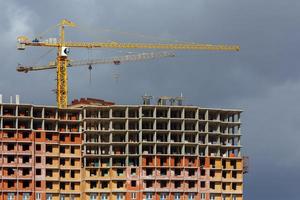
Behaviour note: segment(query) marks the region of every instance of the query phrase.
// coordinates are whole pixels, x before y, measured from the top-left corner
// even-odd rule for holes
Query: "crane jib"
[[[115,48],[136,49],[164,49],[185,50],[202,50],[223,51],[239,51],[240,49],[241,48],[237,45],[222,45],[200,44],[162,44],[140,43],[117,43],[113,42],[101,43],[77,42],[66,42],[65,41],[64,46],[68,47],[79,48]],[[55,43],[35,42],[25,42],[20,44],[24,44],[27,46],[32,46],[53,47],[59,47],[63,46],[59,43]]]

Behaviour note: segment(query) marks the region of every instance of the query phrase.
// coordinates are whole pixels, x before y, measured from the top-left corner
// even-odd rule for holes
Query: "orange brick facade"
[[[27,105],[0,104],[0,184],[1,200],[77,200],[81,199],[100,200],[230,200],[243,200],[243,158],[241,153],[240,110],[210,109],[191,106],[164,106],[148,105],[132,106],[114,105],[110,102],[104,106],[82,105],[77,102],[77,108],[59,109],[55,107]]]

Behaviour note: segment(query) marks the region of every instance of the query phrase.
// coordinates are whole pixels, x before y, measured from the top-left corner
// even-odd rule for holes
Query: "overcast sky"
[[[70,99],[85,97],[101,98],[123,104],[136,104],[141,102],[140,96],[146,93],[156,96],[165,95],[177,96],[182,92],[186,99],[186,103],[205,107],[238,108],[245,110],[242,116],[243,126],[243,139],[244,153],[250,157],[250,167],[245,179],[245,199],[262,200],[299,200],[300,160],[300,136],[299,132],[300,116],[300,67],[299,63],[300,27],[300,0],[191,0],[187,1],[177,0],[126,0],[114,1],[80,0],[66,1],[62,0],[42,1],[30,1],[0,0],[0,29],[1,41],[0,57],[1,61],[0,78],[0,91],[6,103],[11,95],[20,94],[22,103],[47,104],[55,105],[55,96],[52,91],[55,87],[55,71],[45,71],[25,74],[14,71],[18,63],[29,65],[44,64],[55,58],[55,51],[48,52],[49,49],[37,48],[28,48],[22,52],[16,50],[16,39],[20,34],[32,38],[39,36],[63,18],[76,22],[79,27],[67,29],[66,38],[73,41],[120,41],[145,42],[184,41],[218,44],[240,44],[241,52],[178,52],[176,57],[150,61],[130,63],[118,66],[93,66],[91,82],[87,67],[69,69]],[[135,50],[79,50],[71,49],[70,59],[89,59],[128,54],[132,52],[142,52]],[[52,29],[42,37],[57,37],[57,29]],[[119,74],[117,81],[113,78],[115,74]]]

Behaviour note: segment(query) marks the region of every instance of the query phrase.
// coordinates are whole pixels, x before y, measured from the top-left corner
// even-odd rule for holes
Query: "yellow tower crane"
[[[57,48],[56,68],[57,70],[57,106],[60,108],[66,108],[68,101],[68,85],[67,68],[69,65],[70,61],[67,56],[69,52],[69,48],[96,48],[127,49],[161,49],[184,50],[197,50],[220,51],[239,51],[240,47],[237,45],[214,45],[210,44],[188,43],[165,44],[159,43],[129,43],[107,42],[71,42],[65,41],[65,27],[76,27],[76,24],[68,20],[62,19],[58,25],[60,29],[60,34],[58,40],[54,39],[50,39],[45,41],[40,41],[37,39],[30,41],[26,36],[22,36],[18,37],[18,50],[25,50],[26,45],[27,46],[52,47]]]

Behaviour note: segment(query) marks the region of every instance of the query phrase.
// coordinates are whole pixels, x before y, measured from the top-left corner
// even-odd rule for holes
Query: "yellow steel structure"
[[[67,69],[69,62],[67,55],[68,51],[68,48],[95,48],[130,49],[161,49],[184,50],[197,50],[220,51],[239,51],[240,47],[237,45],[214,45],[210,44],[188,43],[166,44],[156,43],[129,43],[107,42],[65,42],[65,27],[75,27],[76,24],[63,18],[58,25],[60,29],[60,36],[58,41],[40,41],[37,39],[30,41],[27,37],[23,36],[18,37],[18,43],[19,41],[18,50],[24,50],[26,46],[54,47],[58,49],[56,61],[57,65],[57,106],[60,108],[66,108],[68,103],[68,82]]]
[[[98,59],[78,60],[70,60],[69,59],[68,68],[73,67],[82,66],[86,65],[89,66],[101,64],[111,64],[118,65],[122,63],[136,61],[140,61],[154,59],[158,58],[175,57],[175,54],[170,52],[150,52],[148,53],[133,54],[131,55],[119,56],[108,58]],[[19,72],[23,72],[26,73],[33,71],[39,71],[43,70],[56,69],[57,65],[56,61],[50,61],[47,65],[39,66],[26,66],[19,64],[17,68],[15,69]]]

